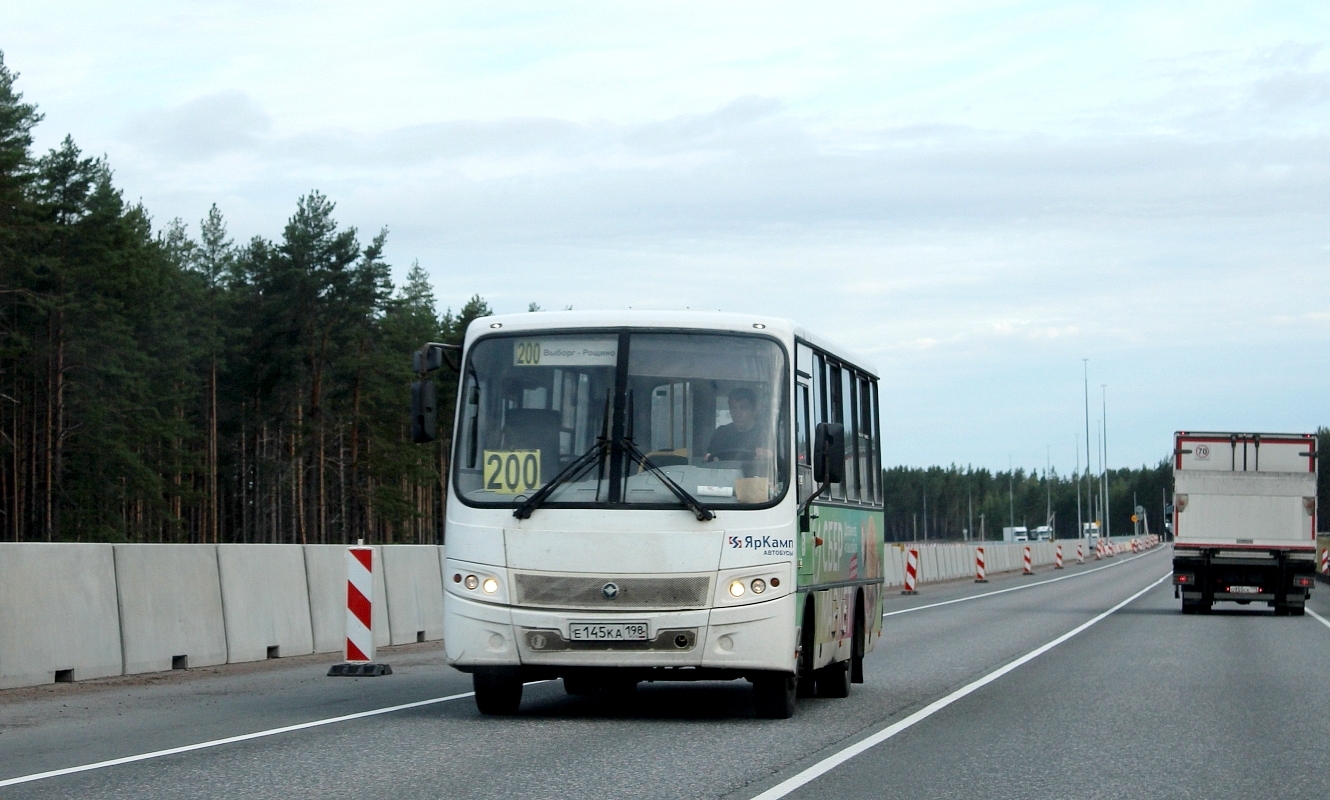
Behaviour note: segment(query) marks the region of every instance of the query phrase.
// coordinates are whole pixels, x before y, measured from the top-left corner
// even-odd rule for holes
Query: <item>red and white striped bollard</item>
[[[1033,575],[1035,574],[1032,568],[1031,549],[1028,545],[1023,548],[1023,575]]]
[[[1320,560],[1320,572],[1324,575],[1330,576],[1330,546],[1322,550]]]
[[[975,551],[976,583],[987,583],[986,573],[985,554],[983,546],[978,546]]]
[[[908,548],[906,552],[906,566],[904,578],[904,587],[901,594],[908,595],[913,595],[917,594],[916,588],[919,556],[917,548]]]
[[[1064,569],[1062,545],[1057,543],[1055,550],[1055,569]]]
[[[1078,541],[1077,548],[1077,552],[1076,556],[1078,565],[1084,563],[1083,543]]]
[[[329,671],[328,676],[375,676],[392,674],[391,666],[374,663],[375,648],[372,625],[373,587],[373,569],[374,551],[372,547],[354,546],[346,550],[347,585],[346,590],[346,632],[344,650],[345,663],[334,665]]]

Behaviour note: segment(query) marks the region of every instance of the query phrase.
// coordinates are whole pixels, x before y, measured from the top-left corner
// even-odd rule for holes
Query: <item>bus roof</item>
[[[615,311],[560,311],[520,313],[477,318],[471,322],[466,333],[467,348],[478,337],[496,330],[507,332],[560,329],[607,328],[663,328],[745,332],[752,332],[760,325],[759,330],[785,340],[795,338],[803,340],[876,377],[878,372],[872,363],[826,338],[810,332],[789,319],[750,314],[721,312],[635,310]]]

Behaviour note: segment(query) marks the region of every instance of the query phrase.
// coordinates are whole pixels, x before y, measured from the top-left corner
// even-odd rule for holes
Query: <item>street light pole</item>
[[[966,530],[966,542],[970,541],[974,534],[973,527],[972,487],[967,475],[967,498],[968,526]]]
[[[1014,535],[1014,490],[1013,486],[1014,480],[1014,472],[1012,466],[1012,460],[1009,455],[1009,515],[1010,519],[1009,524],[1012,529],[1013,537]]]
[[[1088,409],[1088,359],[1083,358],[1083,372],[1085,415],[1085,428],[1087,443],[1087,467],[1085,476],[1086,484],[1086,498],[1089,508],[1091,521],[1095,518],[1094,505],[1089,487],[1090,466],[1092,462],[1090,451],[1089,437],[1090,429]]]
[[[1051,484],[1049,475],[1051,464],[1051,445],[1046,447],[1046,468],[1045,472],[1046,496],[1046,516],[1045,525],[1051,525],[1052,514],[1051,509]],[[1050,531],[1050,539],[1056,538],[1055,532]]]
[[[1103,455],[1104,509],[1105,531],[1106,535],[1111,538],[1111,525],[1108,466],[1107,453],[1107,431],[1106,408],[1106,384],[1101,384],[1102,398],[1103,438]]]
[[[1081,499],[1081,477],[1079,473],[1079,435],[1078,433],[1075,447],[1076,453],[1076,469],[1075,473],[1076,477],[1077,497],[1077,518],[1078,522],[1077,529],[1077,539],[1083,538],[1085,531],[1083,521]]]

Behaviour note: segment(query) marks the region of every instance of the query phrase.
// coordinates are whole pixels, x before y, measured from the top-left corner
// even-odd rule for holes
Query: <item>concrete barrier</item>
[[[314,652],[341,652],[344,648],[346,624],[346,547],[339,545],[310,545],[303,547],[308,588]],[[384,576],[382,546],[374,546],[373,594],[371,611],[374,643],[377,648],[390,645],[390,622]]]
[[[217,551],[229,663],[261,660],[271,657],[302,655],[313,652],[313,636],[303,548],[298,545],[217,544]]]
[[[903,585],[905,548],[916,547],[920,554],[919,585],[953,580],[972,579],[974,572],[974,548],[982,542],[975,541],[967,544],[944,542],[929,542],[888,543],[884,550],[884,568],[885,586],[890,587]],[[990,575],[1021,570],[1023,566],[1023,549],[1030,546],[1033,566],[1039,568],[1053,565],[1056,557],[1056,548],[1059,543],[1064,547],[1064,563],[1074,563],[1076,545],[1081,543],[1088,560],[1092,560],[1093,552],[1087,540],[1062,539],[1058,540],[1022,543],[984,542],[986,561],[986,572]],[[1128,543],[1131,537],[1115,537],[1112,541],[1118,544]],[[1124,552],[1131,552],[1127,546]]]
[[[254,545],[145,545],[0,543],[0,688],[189,667],[340,650],[343,645],[345,617],[344,547],[336,546]],[[395,545],[377,548],[374,608],[375,641],[379,647],[441,638],[443,631],[443,547]],[[884,549],[884,574],[887,587],[902,586],[906,545],[919,548],[921,559],[920,583],[972,578],[975,543],[894,543]],[[988,573],[1020,570],[1022,543],[985,542]],[[1034,564],[1045,566],[1053,562],[1056,542],[1030,543]],[[1078,540],[1061,540],[1072,554]],[[1089,542],[1080,540],[1090,557]]]
[[[175,668],[201,667],[227,663],[227,649],[216,546],[175,544],[114,545],[115,580],[125,674],[165,671]]]
[[[0,543],[0,689],[119,675],[123,669],[112,544],[86,544]]]
[[[438,548],[430,545],[393,545],[384,548],[384,572],[388,602],[389,626],[392,645],[441,639],[443,635],[443,589]]]

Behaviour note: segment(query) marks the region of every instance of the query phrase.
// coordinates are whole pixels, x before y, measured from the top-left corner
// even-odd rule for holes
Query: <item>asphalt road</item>
[[[1222,604],[1212,616],[1181,616],[1167,581],[1168,549],[1030,576],[996,576],[990,584],[957,583],[922,587],[918,597],[889,596],[884,636],[866,664],[866,679],[846,700],[802,699],[794,720],[754,719],[748,683],[647,684],[618,705],[567,696],[558,682],[527,685],[520,717],[486,719],[474,710],[468,677],[444,668],[437,644],[383,650],[396,675],[373,679],[326,679],[327,656],[0,693],[0,786],[5,780],[413,703],[413,707],[0,787],[0,798],[113,797],[179,798],[352,796],[373,798],[754,797],[1320,797],[1330,796],[1330,704],[1318,672],[1330,659],[1330,624]],[[1320,586],[1309,607],[1330,618],[1330,592]]]

